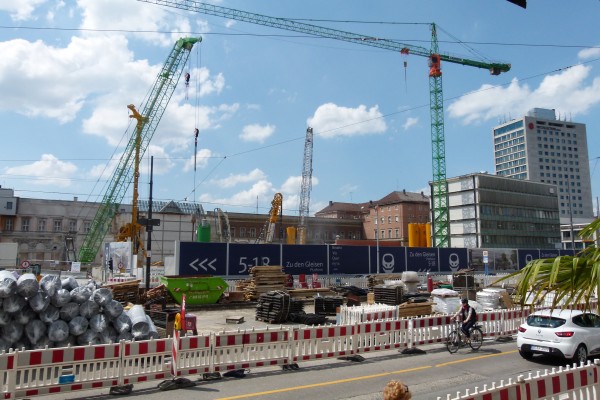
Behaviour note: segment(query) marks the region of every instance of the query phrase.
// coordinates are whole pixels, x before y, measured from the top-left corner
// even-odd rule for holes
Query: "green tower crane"
[[[137,0],[143,2],[186,10],[291,31],[308,34],[313,36],[334,39],[394,51],[401,54],[412,54],[429,58],[429,77],[432,153],[432,230],[433,247],[446,247],[450,246],[449,233],[449,219],[447,193],[443,104],[441,61],[447,62],[489,70],[493,76],[510,70],[510,64],[472,60],[439,52],[436,29],[435,24],[431,24],[432,33],[430,50],[423,47],[405,44],[394,40],[376,38],[368,35],[359,34],[308,24],[290,19],[273,17],[204,3],[192,0]]]
[[[110,180],[102,201],[91,224],[90,229],[85,238],[79,252],[79,262],[88,263],[94,260],[120,204],[133,178],[137,179],[137,169],[140,157],[144,154],[182,74],[182,67],[186,64],[191,50],[196,43],[201,42],[202,38],[181,38],[175,44],[161,70],[158,75],[146,102],[141,108],[137,124],[133,125],[129,141]],[[134,203],[138,197],[134,196]],[[137,209],[137,203],[133,209]]]

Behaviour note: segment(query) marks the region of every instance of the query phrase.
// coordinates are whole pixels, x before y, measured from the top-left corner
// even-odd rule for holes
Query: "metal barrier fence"
[[[453,326],[450,315],[437,315],[411,318],[356,321],[350,324],[304,327],[283,327],[220,332],[207,334],[145,341],[39,350],[5,352],[0,354],[0,398],[12,399],[106,387],[130,385],[140,382],[172,378],[172,363],[176,362],[175,375],[180,376],[270,366],[288,366],[299,362],[396,349],[408,349],[427,344],[443,343]],[[485,338],[516,334],[519,324],[530,314],[529,310],[512,309],[478,313]],[[506,397],[478,397],[467,394],[465,398],[476,400],[502,398]],[[540,390],[539,386],[529,386],[532,396]],[[518,382],[514,382],[504,388],[510,392]],[[173,360],[173,345],[177,346],[177,359]],[[598,381],[596,369],[588,369],[594,373],[594,382]],[[580,382],[576,379],[567,378],[567,382]],[[526,397],[533,400],[539,397]]]
[[[533,400],[544,399],[559,400],[598,400],[600,393],[600,385],[599,376],[600,360],[596,359],[592,365],[590,361],[585,365],[561,367],[543,371],[538,371],[535,375],[531,372],[526,379],[522,374],[515,379],[511,378],[506,384],[503,380],[498,383],[494,382],[489,385],[485,385],[481,390],[477,387],[472,390],[468,389],[462,393],[458,392],[455,396],[448,394],[445,400],[483,400],[506,399]],[[437,400],[444,400],[441,396]]]

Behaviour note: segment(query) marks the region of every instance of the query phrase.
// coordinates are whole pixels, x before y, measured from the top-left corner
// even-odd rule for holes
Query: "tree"
[[[498,282],[513,278],[518,279],[515,291],[517,301],[522,307],[526,304],[536,304],[550,292],[554,293],[552,308],[556,307],[560,304],[575,304],[584,303],[588,309],[590,301],[595,293],[600,293],[600,248],[595,244],[582,250],[574,256],[559,256],[555,258],[540,259],[529,262],[524,268],[501,279]],[[579,236],[585,239],[591,239],[600,228],[600,217],[580,231]]]

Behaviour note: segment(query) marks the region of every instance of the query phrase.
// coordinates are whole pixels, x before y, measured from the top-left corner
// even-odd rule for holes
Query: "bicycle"
[[[446,345],[448,350],[451,354],[457,352],[460,348],[465,346],[468,344],[472,350],[477,351],[481,347],[483,340],[483,333],[480,325],[475,324],[475,325],[469,329],[470,337],[467,339],[461,329],[461,321],[454,321],[455,327],[448,335],[446,341]]]

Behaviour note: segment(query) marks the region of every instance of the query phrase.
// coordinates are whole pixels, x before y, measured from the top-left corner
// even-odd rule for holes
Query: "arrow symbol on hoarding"
[[[197,258],[188,265],[196,271],[199,271],[198,267],[202,268],[204,271],[208,271],[208,270],[207,266],[213,270],[214,271],[216,271],[216,267],[212,264],[218,260],[216,258],[210,261],[207,265],[208,266],[203,265],[208,261],[208,258],[207,258],[203,260],[196,266],[196,264],[199,260],[199,258]]]

